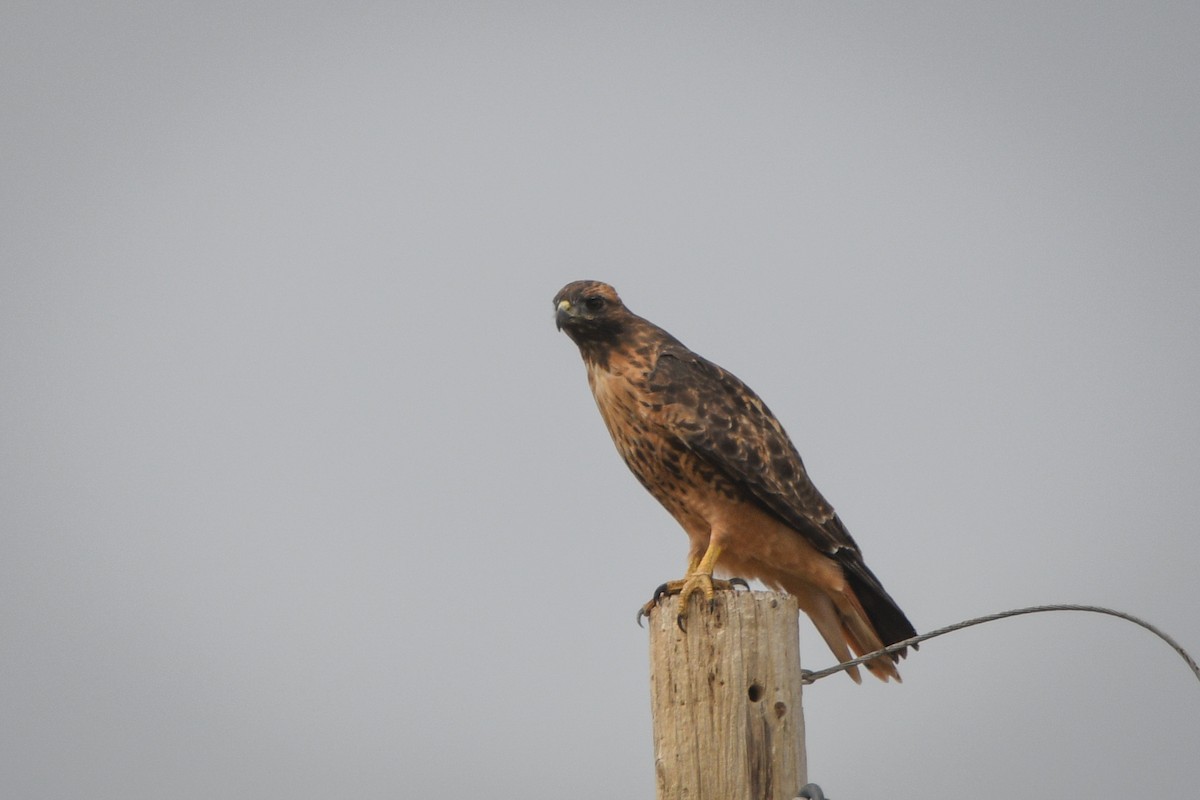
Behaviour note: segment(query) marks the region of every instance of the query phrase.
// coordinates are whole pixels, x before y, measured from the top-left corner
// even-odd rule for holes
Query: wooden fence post
[[[664,598],[650,615],[651,692],[658,800],[793,800],[807,780],[796,601],[789,596],[768,592],[718,592],[715,607],[710,611],[702,597],[692,597],[684,633],[676,625],[678,597]]]

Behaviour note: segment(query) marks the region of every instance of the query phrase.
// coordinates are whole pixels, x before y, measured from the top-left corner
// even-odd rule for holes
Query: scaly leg
[[[735,585],[748,586],[745,580],[737,578],[726,581],[712,577],[716,563],[724,548],[711,541],[703,556],[698,558],[695,554],[690,556],[685,579],[666,582],[657,588],[651,600],[638,611],[637,620],[640,626],[643,617],[647,617],[660,598],[667,595],[680,594],[679,611],[676,621],[680,629],[686,631],[685,622],[690,597],[698,591],[709,601],[710,609],[715,601],[715,590],[733,590]]]

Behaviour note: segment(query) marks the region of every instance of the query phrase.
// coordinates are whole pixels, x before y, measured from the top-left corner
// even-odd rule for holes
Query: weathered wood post
[[[692,599],[684,633],[676,625],[678,597],[664,598],[650,616],[651,691],[658,800],[793,800],[807,780],[796,601],[789,596],[768,592],[718,592],[715,607],[710,611],[698,595]]]

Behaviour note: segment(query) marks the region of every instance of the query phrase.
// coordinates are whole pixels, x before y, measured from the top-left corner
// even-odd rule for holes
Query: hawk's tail
[[[836,658],[843,662],[880,649],[916,635],[911,623],[860,559],[839,558],[847,581],[840,587],[829,586],[818,588],[787,576],[780,576],[779,584],[796,598]],[[866,668],[880,680],[900,679],[896,664],[906,651],[901,651],[889,656],[882,656],[865,663]],[[857,667],[846,669],[848,675],[856,682],[862,682]]]
[[[917,635],[913,625],[870,570],[854,552],[847,557],[840,558],[848,585],[874,636],[869,637],[870,641],[856,635],[850,639],[851,646],[859,656]],[[894,664],[907,655],[907,647],[885,657],[878,658],[866,664],[869,670],[878,677],[886,681],[888,677],[900,678]]]

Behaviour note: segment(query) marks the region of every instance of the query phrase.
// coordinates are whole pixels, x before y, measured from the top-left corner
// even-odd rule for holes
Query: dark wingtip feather
[[[861,604],[872,626],[885,646],[899,642],[917,635],[915,628],[868,567],[864,564],[858,554],[851,551],[842,551],[838,555],[851,588]],[[898,661],[907,655],[907,647],[892,654],[893,661]],[[918,649],[918,645],[911,645],[914,650]]]

